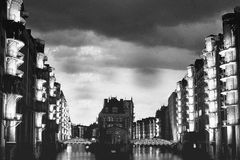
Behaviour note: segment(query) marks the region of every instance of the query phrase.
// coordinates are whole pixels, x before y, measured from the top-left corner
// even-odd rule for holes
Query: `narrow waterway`
[[[117,159],[117,160],[181,160],[183,159],[178,156],[168,152],[164,152],[159,149],[160,148],[154,147],[134,147],[133,150],[133,154],[127,159],[126,158],[126,156],[124,159],[113,157],[115,158],[110,158],[109,160]],[[101,160],[100,158],[95,156],[93,153],[87,152],[86,153],[84,145],[79,145],[75,144],[71,145],[68,145],[67,149],[57,155],[57,160]]]

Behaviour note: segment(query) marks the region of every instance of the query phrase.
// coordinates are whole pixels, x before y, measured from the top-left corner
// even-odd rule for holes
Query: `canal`
[[[174,154],[167,152],[165,152],[156,147],[134,147],[133,150],[133,154],[127,158],[126,157],[122,158],[113,156],[112,157],[107,159],[105,158],[103,159],[99,157],[96,157],[93,153],[87,152],[86,153],[84,145],[74,144],[70,145],[68,145],[66,149],[62,152],[57,155],[57,159],[55,160],[181,160],[183,159]]]

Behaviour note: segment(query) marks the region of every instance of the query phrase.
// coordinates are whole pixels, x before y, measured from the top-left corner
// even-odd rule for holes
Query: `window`
[[[226,89],[228,90],[235,89],[237,87],[236,83],[237,85],[236,80],[235,78],[230,78],[226,80]]]
[[[211,90],[215,88],[216,88],[216,79],[212,79],[208,81],[208,88]]]
[[[209,116],[209,126],[210,128],[214,128],[217,127],[218,120],[217,113],[210,113]]]
[[[236,54],[235,49],[233,50],[227,51],[225,54],[225,60],[226,62],[235,61],[236,59]]]
[[[209,104],[209,112],[217,112],[217,102],[215,101],[210,101]]]
[[[210,90],[208,94],[209,100],[216,100],[217,93],[216,90]]]
[[[237,103],[238,99],[238,97],[237,92],[231,92],[227,94],[226,97],[226,103],[229,104],[233,104]]]
[[[105,112],[108,112],[108,107],[106,107],[104,108]]]
[[[207,59],[207,63],[208,67],[216,66],[215,65],[215,58],[213,56],[209,56]]]
[[[112,110],[113,113],[117,113],[118,112],[118,108],[117,107],[113,107]]]
[[[236,74],[236,65],[230,65],[226,66],[225,72],[226,70],[226,75],[229,76]]]
[[[208,71],[208,78],[214,78],[216,75],[216,68],[209,68]]]
[[[235,111],[236,113],[235,107],[231,107],[227,109],[227,121],[229,124],[233,124],[236,123],[235,116]]]

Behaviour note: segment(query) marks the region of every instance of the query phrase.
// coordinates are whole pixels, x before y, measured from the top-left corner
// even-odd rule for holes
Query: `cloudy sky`
[[[27,23],[27,27],[33,29],[33,36],[46,40],[46,47],[45,51],[49,58],[49,62],[56,70],[57,81],[61,83],[70,108],[71,119],[74,123],[89,124],[94,122],[103,105],[103,99],[112,96],[125,99],[133,98],[135,106],[136,119],[143,118],[149,116],[154,116],[156,110],[162,105],[166,105],[169,96],[176,86],[176,82],[185,76],[185,68],[199,57],[204,46],[204,38],[210,34],[218,34],[221,30],[221,14],[232,11],[234,7],[240,3],[238,0],[25,0],[25,10],[29,12],[30,16]]]

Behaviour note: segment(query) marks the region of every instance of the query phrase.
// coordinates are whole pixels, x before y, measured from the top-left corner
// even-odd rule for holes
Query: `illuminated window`
[[[42,79],[36,79],[36,87],[38,90],[42,90],[43,88],[43,83],[47,82],[46,81]]]
[[[48,116],[49,114],[48,118],[51,120],[54,120],[54,114],[51,112],[49,112]]]
[[[52,112],[54,111],[55,105],[54,104],[50,104],[49,107],[49,111]]]
[[[234,52],[232,50],[225,53],[225,62],[229,62],[234,61],[236,57],[234,56]]]
[[[7,74],[14,75],[15,77],[17,70],[17,63],[15,59],[11,58],[7,58],[6,61],[6,70]]]
[[[187,73],[188,77],[192,77],[193,75],[193,68],[194,67],[190,66],[187,68]]]
[[[217,113],[209,113],[209,127],[212,128],[216,128],[217,126],[218,120]]]
[[[208,71],[208,78],[209,78],[212,79],[210,78],[215,78],[216,74],[216,68],[215,67],[213,68],[209,68]]]
[[[49,82],[49,84],[50,88],[54,88],[54,83],[56,80],[57,79],[53,76],[51,76]]]
[[[226,89],[229,90],[236,89],[237,87],[237,79],[235,78],[228,78],[226,81]]]
[[[231,47],[232,45],[232,38],[230,38],[234,35],[228,33],[228,35],[227,33],[224,37],[224,47],[227,48]],[[229,29],[228,32],[231,32]]]
[[[215,66],[215,57],[211,56],[210,55],[207,59],[207,66],[209,67],[211,67]]]
[[[182,114],[180,113],[178,113],[178,118],[182,119],[180,118],[182,118]]]
[[[181,112],[181,107],[178,107],[178,112]]]
[[[182,123],[182,119],[179,118],[178,120],[178,124],[181,124]]]
[[[238,100],[238,96],[237,92],[229,92],[228,94],[227,92],[226,99],[226,103],[229,104],[236,104]]]
[[[181,90],[181,86],[179,85],[181,85],[179,81],[177,84],[177,91],[180,91]]]
[[[216,79],[210,79],[208,82],[208,88],[211,90],[216,88]]]
[[[193,90],[194,91],[193,89],[189,89],[188,91],[188,95],[191,96],[195,95],[194,94]]]
[[[209,104],[209,112],[217,112],[217,102],[215,101],[210,101]]]
[[[194,102],[194,98],[193,97],[189,97],[188,100],[189,104],[193,104]]]
[[[7,16],[8,14],[8,19],[11,20],[12,20],[16,22],[20,22],[21,17],[20,16],[20,12],[22,0],[20,4],[18,1],[10,1],[10,4],[8,1],[8,7],[7,5],[8,9],[8,13]]]
[[[37,101],[42,101],[42,97],[43,95],[42,91],[40,91],[36,90],[35,92],[35,96]]]
[[[232,64],[233,65],[227,65],[225,69],[225,75],[229,76],[237,74],[236,73],[236,65]]]
[[[227,108],[227,122],[230,124],[234,124],[238,121],[235,119],[235,111],[236,113],[235,107],[230,107],[232,108]]]
[[[189,112],[194,112],[194,105],[189,105],[188,104]]]
[[[208,52],[212,51],[213,49],[213,43],[210,38],[205,41],[206,49]]]
[[[192,132],[193,132],[195,127],[194,123],[189,123],[189,131]]]
[[[195,117],[194,113],[189,113],[189,120],[194,120]]]
[[[39,112],[35,112],[35,126],[39,128],[42,127],[42,117],[44,113]]]
[[[180,101],[177,102],[179,106],[180,106],[182,102]]]
[[[44,67],[44,61],[45,55],[42,53],[37,53],[37,63],[36,64],[37,68],[43,69]]]
[[[55,89],[49,89],[49,95],[53,97],[55,97],[56,96],[55,91]]]
[[[182,126],[178,126],[178,133],[182,133]]]
[[[188,87],[191,88],[193,87],[193,78],[189,78],[191,79],[188,79]]]
[[[217,91],[215,90],[210,90],[208,93],[208,97],[210,101],[215,100],[216,100],[217,95]]]
[[[202,116],[202,110],[199,110],[198,114],[200,115],[198,116]]]

